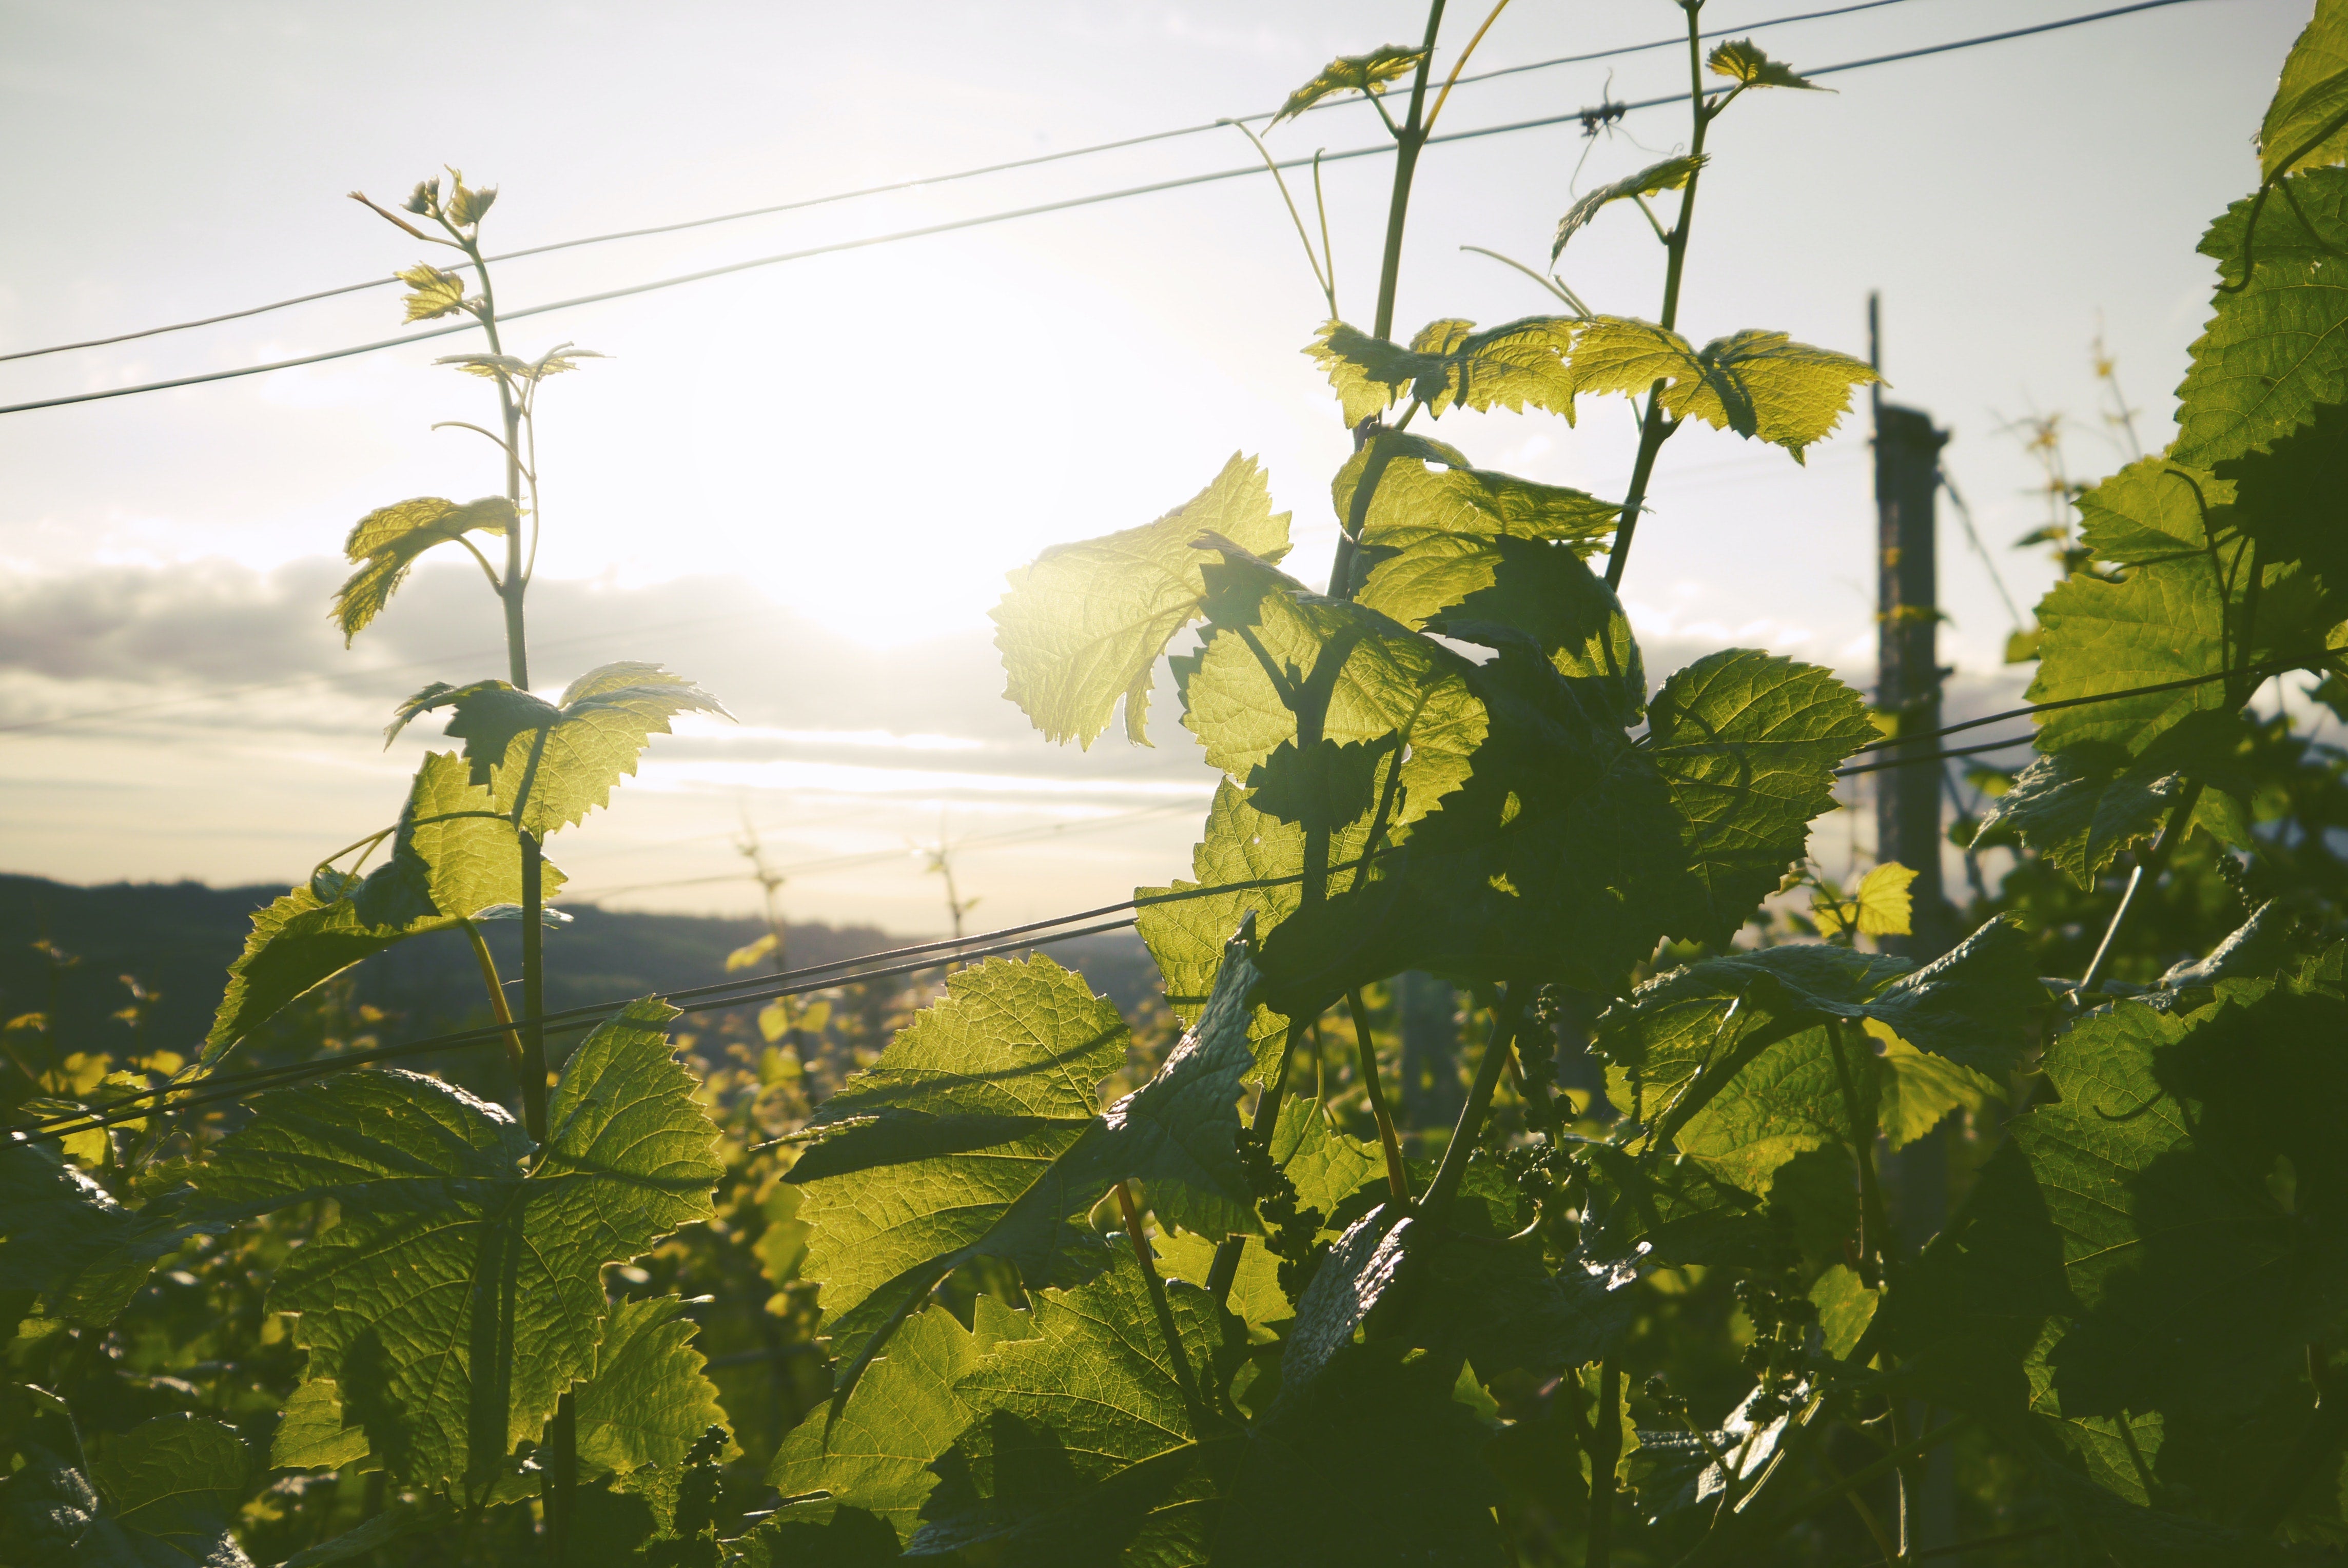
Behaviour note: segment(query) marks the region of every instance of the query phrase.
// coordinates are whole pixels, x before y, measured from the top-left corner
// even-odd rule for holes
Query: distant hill
[[[126,1026],[112,1017],[130,999],[118,976],[129,975],[163,994],[151,1027],[150,1044],[185,1051],[206,1033],[221,995],[225,970],[243,946],[252,914],[284,892],[278,886],[214,888],[194,882],[77,886],[28,876],[0,874],[0,1018],[55,1008],[60,1037],[71,1047],[120,1050],[131,1042]],[[622,913],[578,905],[572,924],[548,934],[548,1005],[560,1008],[722,981],[726,955],[764,934],[756,919]],[[469,1022],[482,1006],[479,974],[460,935],[451,933],[413,940],[364,963],[355,972],[358,998],[401,1016],[396,1037]],[[1113,932],[1048,949],[1128,1013],[1159,985],[1156,968],[1133,934]],[[788,957],[794,967],[860,956],[924,940],[863,927],[809,923],[788,927]],[[490,929],[503,976],[519,977],[519,932],[506,925]],[[45,935],[80,962],[54,976],[34,944]]]

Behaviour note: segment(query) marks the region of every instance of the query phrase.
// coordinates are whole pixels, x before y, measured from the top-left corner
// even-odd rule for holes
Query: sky
[[[922,852],[943,839],[980,926],[1107,903],[1182,873],[1213,779],[1161,688],[1150,748],[1052,747],[1005,700],[986,614],[1010,572],[1046,546],[1147,522],[1199,490],[1234,450],[1261,457],[1297,541],[1290,569],[1318,581],[1337,536],[1327,484],[1350,446],[1328,387],[1301,352],[1327,312],[1276,190],[1262,174],[813,258],[512,324],[508,346],[530,353],[570,340],[612,356],[548,386],[540,426],[545,542],[531,595],[532,676],[554,688],[607,659],[656,659],[718,694],[734,717],[683,719],[608,809],[549,844],[575,896],[624,908],[736,912],[756,903],[736,841],[755,832],[797,917],[942,929],[944,889]],[[1218,119],[1269,109],[1333,56],[1417,37],[1425,13],[1394,3],[634,4],[0,3],[0,353],[115,334],[386,275],[421,250],[343,193],[392,201],[444,163],[502,192],[483,232],[493,251],[787,202],[1194,125],[1204,132],[1014,171],[511,262],[495,274],[509,309],[706,268],[1249,164],[1253,151]],[[0,865],[68,881],[283,882],[393,818],[433,727],[379,743],[391,705],[424,681],[503,674],[497,607],[465,556],[427,562],[350,651],[324,620],[349,524],[394,500],[498,490],[498,453],[443,420],[494,421],[493,393],[432,361],[469,335],[213,384],[0,417]],[[2257,180],[2251,137],[2307,0],[2192,0],[2159,10],[1825,78],[1835,91],[1750,93],[1713,128],[1680,319],[1695,341],[1754,326],[1864,356],[1869,291],[1881,292],[1888,393],[1952,431],[1943,460],[2011,596],[2026,608],[2054,569],[2011,542],[2048,515],[2021,420],[2060,415],[2069,471],[2090,480],[2127,460],[2130,437],[2157,449],[2213,281],[2198,234]],[[1622,593],[1654,678],[1719,645],[1761,646],[1871,679],[1873,511],[1864,405],[1807,462],[1693,425],[1666,448]],[[1556,308],[1539,286],[1466,245],[1538,263],[1573,196],[1684,147],[1685,105],[1433,147],[1419,165],[1400,277],[1397,332],[1440,315],[1492,323]],[[399,335],[396,292],[385,287],[168,336],[0,364],[0,405],[260,364]],[[1757,29],[1827,0],[1711,0],[1703,15],[1801,69],[2099,10],[2094,0],[1914,0]],[[1627,402],[1590,398],[1580,416],[1451,413],[1436,431],[1485,466],[1619,496],[1636,445]],[[1663,48],[1460,86],[1441,127],[1461,131],[1685,89],[1685,53]],[[1515,0],[1494,22],[1471,70],[1669,38],[1681,23],[1670,1]],[[1944,504],[1940,571],[1959,707],[2012,699],[2004,600]],[[1663,254],[1636,212],[1618,206],[1573,242],[1563,275],[1599,312],[1653,316]],[[1368,325],[1392,161],[1365,156],[1324,171],[1342,314]],[[1272,131],[1282,158],[1383,141],[1374,112],[1354,103]],[[1858,812],[1820,825],[1829,860],[1863,847]],[[1484,17],[1472,0],[1448,17],[1439,71]]]

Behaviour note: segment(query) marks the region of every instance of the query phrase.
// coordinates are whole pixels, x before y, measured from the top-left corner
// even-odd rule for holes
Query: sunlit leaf
[[[397,272],[393,275],[414,291],[403,297],[407,323],[435,319],[459,311],[465,304],[465,281],[460,275],[422,263]]]
[[[228,984],[204,1047],[208,1065],[288,1003],[367,956],[413,936],[454,927],[466,918],[521,900],[520,842],[489,789],[470,782],[465,763],[454,753],[427,753],[415,779],[386,861],[362,880],[330,872],[319,883],[295,888],[256,914],[243,952],[230,968]],[[541,892],[551,895],[563,885],[564,876],[552,863],[541,862]]]
[[[1638,198],[1684,188],[1709,160],[1702,155],[1683,155],[1666,159],[1622,180],[1597,188],[1579,198],[1560,221],[1553,241],[1551,261],[1553,264],[1573,235],[1593,220],[1604,207],[1617,201]]]
[[[1426,49],[1389,44],[1361,56],[1336,57],[1311,80],[1292,93],[1266,129],[1300,115],[1314,104],[1334,94],[1353,91],[1373,94],[1383,93],[1387,84],[1409,73],[1426,55]]]
[[[705,712],[731,717],[713,696],[653,663],[622,662],[601,666],[575,679],[555,705],[499,679],[458,687],[433,682],[402,704],[386,733],[386,742],[420,714],[448,707],[454,710],[444,733],[462,740],[472,783],[489,788],[497,808],[522,830],[542,838],[608,803],[611,789],[634,770],[652,735],[670,733],[669,719],[686,712]]]
[[[381,612],[417,558],[437,545],[456,541],[471,531],[502,536],[516,523],[514,504],[500,495],[459,504],[437,497],[419,498],[376,510],[355,523],[344,546],[348,561],[364,563],[335,593],[334,614],[347,644]]]
[[[1747,38],[1718,45],[1706,58],[1707,68],[1716,75],[1734,79],[1742,86],[1817,89],[1815,84],[1793,72],[1790,67],[1769,57]]]
[[[1912,903],[1909,889],[1919,872],[1897,862],[1885,862],[1869,870],[1847,901],[1822,892],[1814,899],[1811,913],[1821,935],[1831,937],[1849,931],[1862,936],[1904,935],[1911,933]]]
[[[1696,350],[1676,333],[1645,321],[1600,315],[1585,325],[1574,343],[1566,374],[1570,394],[1614,393],[1639,397],[1661,381],[1663,410],[1675,419],[1695,418],[1715,427],[1782,446],[1800,461],[1807,447],[1828,437],[1848,410],[1854,388],[1881,379],[1869,366],[1843,354],[1793,342],[1783,333],[1747,329]]]
[[[2348,114],[2348,5],[2340,0],[2317,0],[2312,16],[2290,52],[2259,134],[2262,177],[2271,180],[2292,170],[2338,163],[2348,158],[2348,124],[2336,123]]]
[[[1202,535],[1214,534],[1273,561],[1287,552],[1289,514],[1271,511],[1268,480],[1253,459],[1235,454],[1201,494],[1152,523],[1082,543],[1056,547],[1010,575],[1011,590],[991,613],[1008,679],[1005,694],[1049,739],[1088,746],[1107,728],[1119,698],[1124,698],[1127,737],[1146,745],[1145,721],[1154,665],[1176,634],[1201,614],[1202,571],[1214,556],[1193,547]]]
[[[666,1232],[713,1213],[709,1191],[722,1174],[714,1130],[694,1098],[695,1078],[676,1060],[663,1028],[675,1010],[643,1000],[601,1026],[573,1050],[549,1100],[550,1140],[536,1149],[505,1112],[438,1080],[399,1071],[353,1072],[259,1098],[252,1122],[221,1144],[197,1174],[205,1211],[237,1216],[331,1197],[343,1217],[279,1271],[270,1298],[274,1309],[302,1314],[295,1335],[310,1354],[309,1377],[332,1378],[344,1411],[394,1474],[418,1483],[488,1484],[519,1439],[536,1437],[561,1394],[592,1369],[605,1322],[602,1269],[636,1258]]]
[[[1338,397],[1347,426],[1357,426],[1387,409],[1406,389],[1423,377],[1441,378],[1447,371],[1446,360],[1440,354],[1421,354],[1364,333],[1342,322],[1327,322],[1303,352],[1323,367]]]
[[[2311,422],[2319,405],[2348,403],[2348,169],[2331,167],[2287,175],[2281,192],[2261,204],[2250,274],[2243,283],[2243,241],[2252,201],[2238,201],[2209,228],[2199,249],[2217,260],[2224,288],[2214,296],[2215,313],[2191,351],[2191,365],[2179,388],[2178,435],[2169,455],[2178,462],[2206,469],[2271,446]]]
[[[1787,867],[1806,854],[1809,822],[1832,805],[1836,768],[1854,748],[1878,737],[1860,696],[1819,667],[1750,650],[1725,650],[1673,674],[1650,706],[1649,752],[1669,783],[1688,867],[1674,929],[1686,936],[1724,945],[1761,899],[1775,891]]]

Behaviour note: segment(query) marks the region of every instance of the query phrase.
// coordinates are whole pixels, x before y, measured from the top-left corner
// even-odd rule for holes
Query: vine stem
[[[515,826],[520,847],[521,894],[523,1008],[529,1023],[522,1028],[517,1068],[526,1131],[541,1147],[548,1140],[547,1102],[548,1067],[544,1041],[543,856],[538,837],[521,826],[518,803]],[[539,521],[534,505],[530,517],[533,543],[526,564],[522,539],[523,463],[521,450],[525,406],[502,370],[496,377],[504,440],[506,494],[514,517],[506,532],[506,571],[500,588],[510,683],[518,690],[529,689],[529,671],[524,606]],[[558,1568],[567,1562],[577,1475],[575,1405],[571,1394],[561,1395],[547,1429],[548,1464],[541,1484],[547,1561]],[[478,221],[469,236],[440,218],[472,263],[482,287],[479,316],[491,354],[503,355],[491,275],[478,243]],[[531,422],[531,493],[535,495],[534,418]]]
[[[1429,131],[1424,117],[1426,93],[1434,51],[1445,8],[1445,0],[1431,0],[1418,66],[1415,74],[1408,110],[1404,123],[1395,129],[1396,160],[1382,258],[1374,335],[1383,340],[1391,336],[1405,225],[1416,161]]]
[[[1862,1104],[1849,1058],[1849,1025],[1842,1019],[1830,1019],[1828,1026],[1838,1087],[1853,1130],[1854,1149],[1858,1159],[1862,1210],[1861,1278],[1869,1289],[1880,1286],[1880,1261],[1890,1237],[1888,1213],[1874,1156],[1877,1129],[1873,1106]]]
[[[469,919],[461,923],[477,960],[494,1016],[505,1030],[509,1059],[519,1078],[521,1075],[524,1054],[520,1034],[516,1029],[491,954],[477,924]]]
[[[1620,1413],[1622,1370],[1618,1356],[1610,1355],[1601,1361],[1597,1407],[1592,1414],[1589,1454],[1591,1468],[1587,1536],[1586,1568],[1610,1568],[1616,1467],[1619,1463],[1622,1436]]]
[[[1269,1151],[1296,1047],[1307,1026],[1305,1022],[1290,1019],[1279,1062],[1264,1085],[1248,1131]],[[1232,1285],[1247,1238],[1242,1234],[1234,1234],[1219,1243],[1208,1272],[1205,1287],[1219,1306],[1224,1303]]]
[[[1706,136],[1711,122],[1736,95],[1734,89],[1716,105],[1706,105],[1702,63],[1700,15],[1703,0],[1682,0],[1687,18],[1691,108],[1693,129],[1689,156],[1699,163],[1689,174],[1673,227],[1664,237],[1668,263],[1659,325],[1667,332],[1674,329]],[[1606,583],[1611,592],[1620,587],[1637,524],[1662,445],[1677,428],[1678,421],[1665,417],[1661,400],[1667,380],[1659,377],[1651,387],[1642,424],[1640,444],[1608,562]]]
[[[2137,861],[2088,967],[2075,994],[2082,997],[2090,996],[2102,981],[2117,940],[2127,923],[2141,888],[2147,881],[2157,879],[2178,843],[2189,830],[2191,814],[2203,790],[2203,784],[2198,780],[2189,783],[2178,801],[2153,848]]]
[[[1465,1177],[1466,1168],[1505,1066],[1511,1059],[1513,1043],[1522,1018],[1524,986],[1512,985],[1504,988],[1494,1007],[1493,1024],[1478,1072],[1434,1180],[1420,1208],[1430,1224],[1441,1226]]]
[[[1383,1091],[1371,1023],[1359,988],[1349,990],[1345,998],[1356,1037],[1359,1068],[1370,1109],[1379,1132],[1391,1193],[1398,1206],[1409,1203],[1411,1198],[1406,1170],[1399,1146],[1398,1135]]]

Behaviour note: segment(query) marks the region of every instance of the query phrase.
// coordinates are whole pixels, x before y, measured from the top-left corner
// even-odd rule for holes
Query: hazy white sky
[[[743,717],[656,744],[640,785],[551,848],[582,893],[664,882],[619,900],[648,907],[739,907],[726,834],[747,812],[804,872],[788,895],[801,914],[934,928],[940,891],[909,850],[947,823],[986,923],[1108,901],[1181,872],[1210,776],[1163,700],[1157,752],[1050,748],[1003,702],[983,616],[1007,571],[1045,545],[1145,521],[1203,485],[1234,449],[1262,455],[1315,577],[1335,536],[1326,482],[1348,447],[1327,390],[1300,352],[1324,311],[1269,181],[1256,177],[806,262],[517,324],[514,347],[573,339],[615,356],[548,390],[541,449],[548,511],[534,669],[552,685],[610,657],[655,657],[710,686]],[[916,177],[1269,108],[1329,57],[1418,35],[1406,4],[666,5],[0,4],[0,350],[108,334],[382,274],[419,249],[340,195],[397,196],[443,160],[503,190],[489,233],[508,248]],[[500,672],[494,611],[469,567],[427,569],[350,655],[322,619],[348,523],[389,500],[495,490],[491,449],[431,421],[485,417],[482,384],[427,367],[446,341],[244,380],[0,418],[0,867],[64,877],[281,881],[391,816],[427,731],[382,754],[372,738],[389,702],[421,681]],[[1835,94],[1751,94],[1714,131],[1682,324],[1698,340],[1751,325],[1863,354],[1866,291],[1884,291],[1891,394],[1955,428],[1947,459],[2017,596],[2034,599],[2051,569],[2005,545],[2043,516],[2035,468],[2000,419],[2065,409],[2078,471],[2117,466],[2087,359],[2099,323],[2152,446],[2207,306],[2200,228],[2256,180],[2250,138],[2306,0],[2200,0],[2062,32],[1830,77]],[[1624,591],[1657,676],[1713,645],[1766,645],[1868,676],[1872,514],[1863,418],[1808,462],[1694,428],[1668,448]],[[1463,244],[1537,259],[1571,197],[1684,141],[1684,108],[1642,111],[1592,142],[1570,125],[1435,148],[1421,165],[1396,322],[1532,314],[1547,296]],[[750,257],[1247,162],[1229,129],[1019,172],[511,263],[499,297],[524,305]],[[0,404],[270,360],[393,335],[396,300],[384,290],[133,345],[0,365]],[[1619,494],[1633,443],[1625,404],[1585,400],[1583,418],[1451,415],[1440,431],[1484,465]],[[1855,58],[2097,9],[2094,0],[1909,0],[1758,35],[1798,67]],[[1684,56],[1659,50],[1461,88],[1444,117],[1457,130],[1682,88]],[[1670,36],[1680,14],[1668,1],[1515,0],[1477,58],[1497,67]],[[1568,277],[1600,311],[1654,314],[1661,253],[1634,214],[1618,210],[1574,242]],[[1389,163],[1367,158],[1328,171],[1342,308],[1367,324]],[[1946,652],[1968,674],[1994,676],[2007,616],[1943,509]],[[1371,111],[1353,107],[1273,133],[1283,155],[1380,140]],[[1821,0],[1712,0],[1707,26],[1735,28]],[[1482,17],[1456,5],[1442,60]]]

